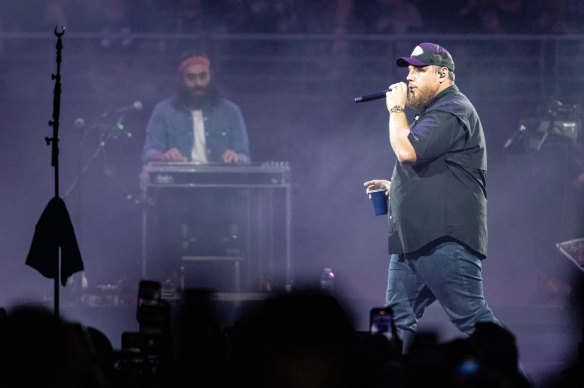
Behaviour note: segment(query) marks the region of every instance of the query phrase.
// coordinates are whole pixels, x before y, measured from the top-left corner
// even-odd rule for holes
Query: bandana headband
[[[195,64],[198,64],[210,67],[210,62],[208,58],[201,56],[192,56],[194,57],[189,57],[185,59],[180,63],[178,67],[179,73],[181,73],[188,67]]]

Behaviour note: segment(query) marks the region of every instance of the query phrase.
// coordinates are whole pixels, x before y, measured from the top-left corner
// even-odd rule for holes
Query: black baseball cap
[[[454,72],[455,66],[452,57],[448,51],[440,45],[432,43],[421,43],[416,46],[410,56],[411,57],[401,57],[396,60],[397,67],[406,67],[410,65],[417,66],[425,66],[434,65],[447,68],[450,71]]]

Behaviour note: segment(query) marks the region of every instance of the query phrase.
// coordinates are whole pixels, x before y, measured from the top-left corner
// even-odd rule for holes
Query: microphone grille
[[[74,120],[73,124],[74,128],[80,129],[80,128],[84,127],[85,123],[83,119],[84,118],[78,118]]]

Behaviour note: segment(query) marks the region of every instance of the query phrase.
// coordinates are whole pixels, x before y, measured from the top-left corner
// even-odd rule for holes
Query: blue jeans
[[[471,251],[461,244],[454,241],[444,241],[431,246],[415,254],[391,255],[388,274],[388,285],[386,293],[386,305],[393,309],[395,323],[398,335],[403,343],[403,353],[407,353],[412,344],[416,332],[418,319],[421,318],[426,308],[437,299],[451,320],[464,333],[471,334],[477,322],[493,322],[499,324],[486,302],[483,295],[481,268],[481,260]]]

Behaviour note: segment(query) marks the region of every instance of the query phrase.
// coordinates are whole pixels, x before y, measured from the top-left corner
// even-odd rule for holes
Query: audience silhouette
[[[0,322],[0,374],[2,387],[73,387],[106,388],[112,386],[108,377],[113,369],[112,347],[108,340],[95,329],[90,329],[78,324],[67,323],[55,316],[49,311],[41,307],[29,306],[19,306],[7,314]]]
[[[265,299],[242,305],[233,324],[223,326],[215,293],[204,289],[186,289],[179,300],[170,303],[158,299],[161,309],[137,312],[142,329],[137,333],[124,333],[123,350],[115,351],[107,337],[100,330],[77,323],[70,323],[56,316],[44,307],[21,305],[7,311],[0,308],[0,373],[3,387],[93,387],[97,388],[134,387],[280,387],[284,388],[349,387],[491,387],[529,388],[534,386],[520,366],[515,336],[506,328],[490,323],[478,323],[472,335],[440,344],[436,333],[419,332],[408,355],[401,355],[399,338],[357,331],[348,312],[335,296],[317,289],[267,294]],[[570,368],[560,371],[548,388],[580,386],[584,373],[583,345],[580,341],[578,358]],[[151,340],[165,344],[153,347]],[[581,299],[578,306],[582,312]]]

